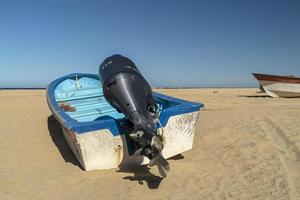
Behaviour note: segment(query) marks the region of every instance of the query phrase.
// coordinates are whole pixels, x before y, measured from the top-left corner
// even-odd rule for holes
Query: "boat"
[[[300,79],[299,77],[291,76],[282,76],[263,74],[253,73],[253,75],[259,82],[265,92],[270,96],[275,98],[278,97],[300,97]]]
[[[107,102],[103,94],[101,82],[97,74],[75,73],[58,78],[48,85],[46,93],[48,105],[53,115],[61,125],[63,134],[66,141],[75,156],[84,170],[121,168],[129,166],[146,164],[150,161],[148,158],[134,153],[132,144],[128,136],[131,130],[126,121],[124,114],[119,112]],[[184,152],[192,148],[199,111],[204,105],[200,103],[195,103],[153,92],[154,97],[159,106],[160,111],[159,118],[159,134],[163,139],[164,147],[162,151],[163,158],[169,158]]]

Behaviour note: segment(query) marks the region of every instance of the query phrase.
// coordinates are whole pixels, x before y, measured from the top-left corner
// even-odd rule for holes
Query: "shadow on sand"
[[[268,95],[238,95],[238,97],[242,97],[253,98],[272,98]]]
[[[142,166],[137,166],[125,168],[120,168],[117,172],[133,173],[133,176],[127,176],[123,177],[123,179],[132,181],[136,181],[141,185],[143,185],[145,181],[149,189],[157,189],[159,186],[163,178],[159,176],[152,174],[149,170],[150,168],[146,165],[140,165]]]
[[[52,115],[48,117],[48,127],[49,133],[54,144],[55,144],[64,160],[66,161],[64,162],[69,162],[76,166],[77,166],[82,169],[82,168],[80,164],[77,160],[76,158],[69,147],[64,138],[60,124],[58,122],[53,115]]]
[[[134,174],[131,176],[127,176],[123,177],[123,179],[133,181],[137,181],[139,185],[144,185],[144,183],[146,183],[149,189],[157,189],[163,179],[163,178],[154,174],[150,172],[150,168],[146,165],[142,165],[126,167],[121,167],[122,166],[121,164],[120,169],[116,172],[130,173]],[[180,154],[179,154],[167,159],[170,160],[179,160],[184,159],[184,156]]]
[[[184,159],[184,156],[182,154],[178,154],[174,156],[167,159],[168,160],[179,160]]]

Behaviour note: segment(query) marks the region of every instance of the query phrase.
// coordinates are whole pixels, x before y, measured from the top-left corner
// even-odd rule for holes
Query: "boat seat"
[[[89,98],[94,97],[98,97],[103,96],[103,92],[101,88],[92,88],[88,89],[81,89],[77,90],[67,91],[60,92],[55,94],[56,100],[58,102],[74,100],[79,99]]]
[[[76,117],[91,115],[95,114],[99,113],[97,114],[102,114],[114,111],[117,111],[114,108],[109,105],[105,106],[101,106],[89,108],[85,109],[77,110],[77,107],[75,112],[66,112],[73,118],[78,118]]]
[[[108,103],[103,95],[102,90],[96,89],[97,90],[93,89],[94,90],[88,89],[90,90],[69,91],[68,94],[64,93],[59,94],[57,100],[58,102],[62,102],[66,103],[71,107],[75,109],[75,111],[66,111],[66,114],[70,116],[72,118],[80,122],[89,121],[93,121],[100,117],[106,116],[110,116],[114,118],[123,118],[124,116],[123,114],[118,112]],[[75,94],[71,97],[70,94]]]

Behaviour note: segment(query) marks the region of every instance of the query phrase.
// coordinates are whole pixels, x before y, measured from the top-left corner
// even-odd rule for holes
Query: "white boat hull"
[[[127,167],[130,166],[142,164],[146,164],[150,161],[146,157],[138,155],[129,156],[126,139],[124,135],[114,136],[112,134],[108,129],[89,132],[78,134],[63,128],[62,127],[64,136],[72,151],[80,163],[84,170],[106,169]],[[192,149],[196,125],[199,111],[193,112],[170,117],[165,127],[160,130],[159,131],[163,138],[164,146],[162,153],[166,159],[186,151]]]
[[[276,98],[277,97],[300,97],[300,84],[296,83],[288,83],[273,81],[269,81],[261,80],[259,81],[266,93],[272,97]]]

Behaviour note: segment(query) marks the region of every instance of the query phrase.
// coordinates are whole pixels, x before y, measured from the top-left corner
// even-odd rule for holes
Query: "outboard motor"
[[[134,62],[127,58],[120,55],[114,55],[107,58],[101,63],[99,71],[101,83],[102,81],[104,95],[106,99],[117,111],[122,112],[133,125],[133,132],[128,135],[134,142],[135,150],[135,154],[140,154],[150,159],[149,166],[157,165],[160,174],[165,178],[169,169],[169,164],[166,159],[162,156],[161,152],[163,148],[162,140],[157,131],[159,121],[158,116],[158,106],[152,95],[152,91],[150,86],[141,74]]]

